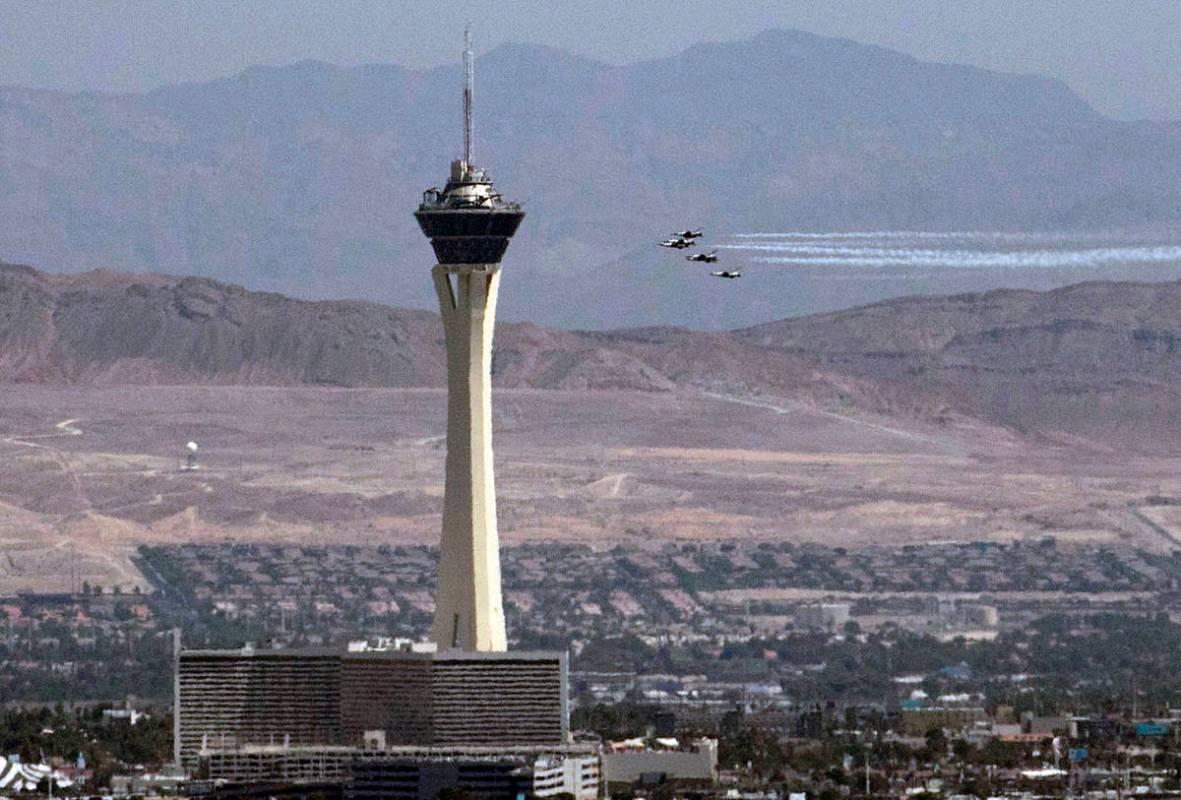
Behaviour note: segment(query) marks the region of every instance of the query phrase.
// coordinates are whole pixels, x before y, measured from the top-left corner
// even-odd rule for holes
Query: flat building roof
[[[546,661],[565,659],[568,654],[564,651],[520,651],[486,652],[451,650],[432,652],[420,652],[397,650],[380,650],[350,651],[332,648],[244,648],[229,649],[181,649],[180,658],[321,658],[362,659],[389,659],[431,661]]]

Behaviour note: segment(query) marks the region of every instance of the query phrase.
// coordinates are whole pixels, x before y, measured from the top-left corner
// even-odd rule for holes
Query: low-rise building
[[[816,629],[832,632],[840,630],[850,619],[851,606],[847,603],[814,603],[800,606],[796,616],[796,623],[799,628]]]
[[[960,730],[971,726],[977,721],[986,719],[987,715],[982,707],[953,707],[927,706],[919,708],[902,708],[899,719],[898,729],[903,735],[922,736],[934,729]]]
[[[357,800],[420,800],[436,797],[441,790],[455,789],[490,800],[514,800],[526,794],[541,798],[570,794],[578,800],[595,800],[600,794],[600,759],[594,747],[575,745],[548,748],[438,747],[400,747],[364,748],[344,746],[291,746],[250,745],[224,749],[207,749],[200,754],[200,776],[231,788],[235,786],[261,786],[285,788],[337,786],[341,797]]]
[[[648,776],[669,780],[698,782],[712,784],[717,780],[718,749],[716,740],[703,738],[695,741],[690,748],[666,749],[650,749],[643,747],[627,747],[616,752],[605,752],[603,756],[603,770],[605,779],[609,785],[613,783],[633,784]]]

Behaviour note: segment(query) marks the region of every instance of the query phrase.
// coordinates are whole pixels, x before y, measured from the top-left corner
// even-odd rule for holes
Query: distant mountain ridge
[[[822,370],[943,392],[954,392],[959,410],[1029,431],[1085,431],[1115,443],[1142,442],[1146,434],[1170,441],[1181,410],[1181,282],[1154,284],[1091,282],[1046,292],[999,290],[979,294],[894,300],[848,311],[768,324],[738,332],[738,339],[749,345],[799,355]]]
[[[44,273],[28,267],[0,264],[0,382],[95,384],[187,384],[439,387],[446,385],[442,333],[436,312],[397,309],[358,301],[303,301],[202,278],[120,274],[106,270],[67,276]],[[500,324],[493,367],[496,385],[556,389],[673,390],[677,382],[643,360],[601,338],[524,324]],[[806,373],[811,370],[793,355],[774,359]]]
[[[1048,292],[1010,291],[889,301],[844,312],[788,320],[727,333],[658,328],[578,333],[524,324],[498,324],[492,375],[496,386],[578,391],[709,392],[803,403],[841,413],[891,416],[945,425],[974,420],[1041,436],[1076,435],[1119,448],[1168,449],[1181,442],[1175,421],[1181,416],[1181,284],[1090,283]],[[444,386],[442,336],[436,313],[351,301],[302,301],[205,279],[95,272],[72,276],[51,275],[26,267],[0,265],[0,383],[300,385],[434,387]]]
[[[504,317],[567,327],[610,327],[649,321],[731,326],[742,311],[718,312],[713,287],[695,278],[673,281],[652,247],[653,238],[690,223],[711,231],[885,229],[1063,229],[1168,224],[1181,220],[1181,127],[1117,122],[1100,116],[1059,81],[921,61],[887,49],[793,31],[771,31],[745,41],[696,45],[673,57],[613,67],[548,48],[520,44],[500,47],[477,60],[476,159],[491,170],[505,196],[523,200],[529,214],[506,259],[512,275],[501,300]],[[383,65],[346,68],[307,61],[287,67],[257,67],[223,80],[169,87],[143,95],[75,94],[0,87],[0,257],[73,271],[102,267],[198,275],[306,297],[349,296],[407,306],[430,307],[430,249],[410,218],[422,190],[441,181],[459,146],[459,66],[418,71]],[[768,277],[758,292],[771,299],[799,294],[792,274]],[[782,300],[756,312],[766,320],[789,313]],[[654,317],[636,302],[658,296]]]

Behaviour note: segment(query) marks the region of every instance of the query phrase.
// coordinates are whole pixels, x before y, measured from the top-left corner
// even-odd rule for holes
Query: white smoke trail
[[[1061,234],[1049,234],[1021,232],[955,231],[882,231],[805,232],[781,232],[775,233],[763,232],[731,234],[736,239],[754,239],[767,238],[813,240],[869,239],[902,239],[906,238],[946,240],[951,239],[988,239],[1021,241],[1043,239],[1062,239]]]
[[[893,268],[900,267],[970,269],[990,268],[1013,269],[1094,268],[1120,265],[1181,264],[1181,245],[1137,242],[1116,246],[1109,245],[1118,235],[1082,234],[1078,235],[969,232],[936,232],[880,231],[876,232],[825,233],[735,234],[730,243],[718,245],[720,249],[750,254],[750,261],[792,267],[833,267]],[[957,246],[941,247],[921,246],[933,242],[946,242]],[[1083,246],[1084,242],[1092,243],[1104,240],[1108,246]]]

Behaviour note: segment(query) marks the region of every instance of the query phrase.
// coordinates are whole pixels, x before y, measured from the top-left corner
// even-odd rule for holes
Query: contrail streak
[[[804,258],[801,254],[757,257],[753,260],[763,263],[797,266],[819,266],[834,265],[872,267],[900,267],[915,266],[961,268],[994,268],[1017,269],[1025,268],[1094,267],[1117,264],[1137,264],[1181,262],[1181,247],[1163,248],[1106,248],[1078,251],[973,252],[963,251],[906,251],[858,253],[854,250]]]
[[[720,249],[749,254],[752,262],[794,267],[819,267],[838,266],[872,268],[917,267],[963,269],[990,268],[1019,269],[1090,268],[1118,265],[1181,264],[1181,245],[1137,242],[1114,246],[1110,240],[1119,236],[967,232],[935,232],[880,231],[876,232],[822,233],[735,234],[730,243],[718,245]],[[954,247],[920,246],[937,242],[955,243]],[[1084,242],[1105,242],[1105,246],[1082,246]]]
[[[1020,241],[1035,239],[1060,239],[1061,235],[1020,232],[956,231],[947,232],[929,231],[848,231],[846,232],[786,232],[772,233],[764,232],[731,234],[736,239],[756,239],[767,238],[811,240],[870,239],[902,239],[906,238],[946,240],[963,239],[990,239]]]

